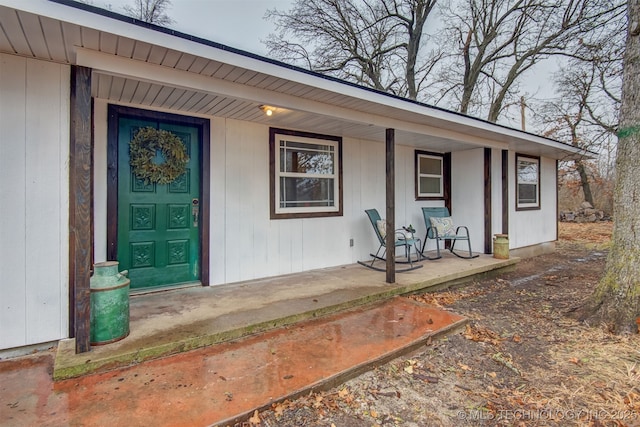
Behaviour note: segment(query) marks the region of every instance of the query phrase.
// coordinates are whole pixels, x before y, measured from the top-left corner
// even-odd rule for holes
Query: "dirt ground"
[[[570,312],[590,294],[603,272],[611,231],[611,223],[583,224],[560,223],[560,241],[556,253],[522,260],[515,271],[493,279],[472,282],[454,290],[410,296],[415,299],[440,306],[471,319],[466,330],[432,342],[418,351],[381,366],[334,389],[278,404],[254,416],[246,425],[275,426],[326,426],[330,427],[393,426],[640,426],[640,336],[622,337],[609,335],[601,327],[582,324],[570,317]]]

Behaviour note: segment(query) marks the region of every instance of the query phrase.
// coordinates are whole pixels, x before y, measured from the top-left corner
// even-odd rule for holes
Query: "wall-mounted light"
[[[273,112],[274,112],[274,108],[266,105],[260,105],[259,108],[268,116],[272,116]]]

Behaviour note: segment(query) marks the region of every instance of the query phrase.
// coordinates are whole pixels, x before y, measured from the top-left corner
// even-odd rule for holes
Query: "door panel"
[[[194,282],[200,279],[199,201],[200,197],[200,137],[198,127],[165,123],[155,120],[121,117],[118,126],[118,210],[117,251],[121,269],[128,269],[132,288],[148,288]],[[147,126],[170,131],[180,138],[185,145],[190,159],[185,173],[169,184],[147,183],[135,177],[129,164],[129,143],[139,128]],[[164,161],[159,153],[154,161]]]

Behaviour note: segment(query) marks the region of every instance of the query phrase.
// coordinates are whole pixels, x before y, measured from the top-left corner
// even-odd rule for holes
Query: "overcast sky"
[[[273,23],[263,20],[266,10],[276,8],[282,10],[289,10],[293,0],[172,0],[167,14],[175,21],[170,27],[176,30],[261,55],[267,53],[262,41],[275,29]],[[134,5],[134,0],[92,0],[92,4],[98,7],[109,8],[114,12],[124,14],[122,7],[126,5]]]
[[[275,30],[274,26],[271,22],[264,19],[265,12],[269,9],[289,10],[295,0],[172,0],[171,5],[167,13],[175,21],[170,27],[179,31],[260,55],[266,56],[266,49],[262,41]],[[553,96],[553,86],[550,79],[550,72],[556,69],[555,61],[549,61],[537,66],[536,78],[530,78],[522,82],[523,92],[538,98]],[[90,4],[124,14],[123,5],[134,5],[134,0],[90,0]],[[518,106],[514,106],[501,121],[506,121],[514,127],[520,127],[520,111]]]

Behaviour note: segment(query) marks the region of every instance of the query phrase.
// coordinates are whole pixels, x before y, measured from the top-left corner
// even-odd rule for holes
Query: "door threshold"
[[[195,287],[203,287],[201,281],[195,281],[197,282],[192,282],[173,285],[161,286],[150,288],[143,288],[131,289],[129,293],[130,296],[137,296],[158,293],[171,291],[178,290]]]

